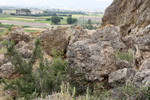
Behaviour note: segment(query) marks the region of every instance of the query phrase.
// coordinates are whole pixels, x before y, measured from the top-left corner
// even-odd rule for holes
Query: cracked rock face
[[[133,38],[134,46],[133,51],[134,49],[134,62],[136,66],[140,67],[144,61],[150,58],[150,26],[148,26],[146,27],[141,29],[137,32]]]
[[[39,38],[41,41],[41,45],[46,53],[50,55],[52,49],[54,49],[58,52],[61,51],[65,51],[67,49],[68,43],[68,35],[66,34],[66,30],[62,30],[56,29],[58,30],[53,30],[51,31],[47,30],[42,32],[39,37]]]
[[[120,31],[120,27],[111,25],[112,26],[107,26],[102,28],[102,29],[97,30],[92,36],[92,39],[95,40],[107,41],[110,42],[110,43],[113,48],[114,49],[118,51],[121,51],[127,49],[125,44],[123,43],[121,39],[121,35],[122,35]]]
[[[19,41],[23,41],[27,43],[28,42],[30,41],[31,37],[28,33],[24,31],[22,27],[18,26],[16,27],[12,27],[11,31],[9,35],[9,40],[11,40],[15,42],[16,45],[17,43],[18,45]]]
[[[16,71],[13,65],[9,62],[10,63],[3,64],[0,68],[0,77],[3,78],[10,79],[13,75],[14,73],[15,75]]]
[[[21,55],[23,58],[28,59],[31,57],[33,48],[32,46],[28,44],[23,41],[22,41],[18,43],[15,47]]]
[[[82,41],[86,39],[89,39],[90,37],[90,36],[86,30],[82,29],[81,30],[79,29],[75,29],[72,34],[70,38],[69,45],[69,46],[76,42],[77,41]]]
[[[142,65],[141,65],[139,70],[135,75],[134,79],[133,80],[133,84],[139,87],[144,87],[142,86],[146,87],[149,86],[150,82],[150,59],[148,59],[144,61]]]
[[[89,37],[82,39],[75,39],[77,37],[82,37],[83,34],[87,34],[85,33],[81,33],[86,31],[79,31],[80,34],[76,34],[78,36],[72,35],[70,38],[74,40],[69,40],[71,41],[78,40],[74,42],[71,42],[67,50],[67,59],[68,63],[67,67],[70,71],[75,69],[75,71],[74,76],[79,78],[79,77],[81,78],[80,74],[83,73],[84,75],[84,79],[88,81],[101,81],[106,77],[108,77],[108,74],[117,69],[116,66],[116,60],[113,49],[109,41],[102,41],[98,39],[94,38],[87,38]],[[90,36],[93,37],[95,36]]]
[[[108,24],[111,24],[117,26],[121,26],[121,32],[125,35],[131,32],[131,30],[137,27],[139,28],[143,28],[147,26],[150,22],[150,1],[148,0],[114,0],[112,4],[107,8],[104,15],[102,19],[102,25],[104,26]]]

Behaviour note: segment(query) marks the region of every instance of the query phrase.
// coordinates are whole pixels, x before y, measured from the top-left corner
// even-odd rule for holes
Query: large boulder
[[[144,61],[142,65],[141,65],[139,70],[135,75],[134,79],[133,80],[133,84],[139,87],[144,87],[142,86],[146,87],[150,85],[150,59],[148,59]]]
[[[48,30],[44,31],[40,34],[39,38],[41,41],[41,45],[46,53],[49,54],[51,53],[51,50],[55,49],[57,52],[64,51],[67,49],[68,43],[68,36],[66,32],[66,30],[57,29],[55,30]]]
[[[78,41],[74,43],[70,46],[68,48],[67,52],[68,68],[70,71],[75,70],[74,76],[76,77],[80,77],[81,78],[80,74],[84,75],[84,79],[90,81],[101,81],[105,78],[108,77],[108,74],[116,70],[116,65],[115,67],[116,61],[116,59],[114,54],[113,49],[110,44],[109,42],[105,41],[100,41],[99,39],[98,43],[96,40],[96,42],[91,39],[85,39],[87,40],[79,41]]]
[[[32,48],[32,46],[28,44],[23,41],[20,42],[15,46],[16,50],[20,53],[23,58],[28,59],[31,57],[32,53],[33,46]]]
[[[16,72],[16,71],[13,65],[9,62],[10,63],[3,64],[0,68],[0,77],[3,78],[9,79],[13,77],[13,76]]]
[[[28,33],[24,31],[22,27],[18,26],[16,26],[12,27],[12,28],[8,37],[9,37],[9,40],[11,40],[15,42],[15,44],[19,43],[19,41],[23,41],[27,43],[28,42],[29,42],[31,37]]]
[[[111,44],[111,45],[113,48],[114,49],[118,51],[121,51],[126,49],[126,47],[124,43],[122,42],[121,37],[120,27],[111,25],[109,26],[107,26],[102,28],[98,30],[94,33],[93,34],[92,36],[93,40],[109,41]]]
[[[135,0],[114,0],[112,4],[107,8],[104,15],[102,19],[102,25],[104,26],[108,24],[112,24],[116,26],[121,26],[121,32],[125,35],[129,34],[130,32],[131,34],[131,30],[137,27],[139,28],[143,28],[147,26],[149,24],[150,20],[150,15],[149,17],[150,11],[150,1],[148,0],[137,0],[139,1]]]

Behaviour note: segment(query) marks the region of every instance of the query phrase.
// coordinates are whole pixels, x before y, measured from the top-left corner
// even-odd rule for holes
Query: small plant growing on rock
[[[120,60],[125,60],[131,62],[133,62],[133,52],[130,48],[128,51],[129,52],[115,52],[115,56],[118,58],[122,59]]]

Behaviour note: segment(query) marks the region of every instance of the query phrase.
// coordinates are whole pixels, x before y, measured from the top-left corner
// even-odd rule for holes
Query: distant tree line
[[[16,14],[19,15],[31,15],[31,11],[28,9],[16,9]]]
[[[43,13],[50,14],[56,13],[60,15],[67,15],[65,14],[70,15],[68,14],[72,15],[75,14],[86,15],[86,13],[79,11],[59,11],[53,10],[49,10],[47,11],[43,11]]]

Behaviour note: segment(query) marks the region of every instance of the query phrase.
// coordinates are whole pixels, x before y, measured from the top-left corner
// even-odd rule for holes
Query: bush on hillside
[[[15,49],[14,46],[16,46],[12,42],[8,45],[7,52],[6,54],[9,56],[12,63],[15,67],[16,71],[18,72],[19,76],[18,78],[13,80],[9,80],[9,81],[5,79],[2,81],[5,85],[5,89],[13,91],[17,91],[19,97],[23,97],[28,100],[32,99],[36,96],[47,95],[52,93],[53,92],[59,92],[60,90],[60,86],[63,80],[64,82],[66,78],[66,61],[61,57],[57,56],[57,54],[54,50],[53,53],[55,53],[54,59],[53,59],[51,64],[44,62],[42,52],[41,54],[42,49],[40,47],[40,41],[38,38],[35,43],[35,48],[32,54],[32,56],[28,62],[23,60],[23,59],[20,55]],[[35,69],[33,72],[33,66],[38,58],[39,64]]]

